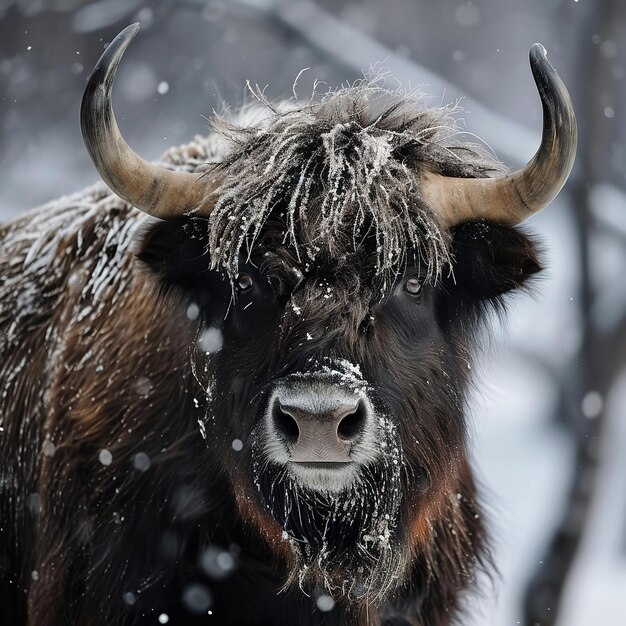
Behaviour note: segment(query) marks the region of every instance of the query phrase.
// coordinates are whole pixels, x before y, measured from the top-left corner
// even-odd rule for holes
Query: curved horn
[[[145,161],[130,148],[121,135],[111,105],[111,90],[116,71],[123,54],[139,29],[139,23],[127,27],[111,42],[97,63],[87,83],[81,104],[81,126],[83,139],[98,172],[109,187],[119,196],[142,211],[159,218],[168,219],[201,207],[200,213],[211,212],[205,200],[213,188],[206,180],[201,180],[202,174],[171,171]]]
[[[546,49],[536,42],[530,49],[530,66],[541,98],[543,110],[543,129],[541,145],[531,161],[524,167],[506,176],[495,178],[462,178],[448,177],[430,172],[424,172],[422,183],[422,195],[442,217],[448,227],[464,221],[483,219],[512,225],[519,224],[539,211],[553,200],[565,183],[573,166],[577,142],[577,127],[569,93],[553,67],[548,63]]]

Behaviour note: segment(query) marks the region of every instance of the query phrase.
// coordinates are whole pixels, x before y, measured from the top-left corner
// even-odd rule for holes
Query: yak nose
[[[351,402],[339,401],[332,406],[325,406],[320,410],[312,410],[310,406],[304,406],[274,397],[271,416],[275,429],[285,440],[289,449],[291,462],[308,463],[339,463],[352,461],[349,455],[352,444],[359,439],[365,429],[367,418],[367,408],[362,399],[355,399]]]

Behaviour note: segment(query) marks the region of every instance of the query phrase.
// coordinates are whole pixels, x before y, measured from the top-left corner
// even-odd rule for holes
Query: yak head
[[[214,120],[221,143],[214,162],[200,171],[173,171],[142,161],[121,138],[110,106],[110,90],[117,64],[137,28],[129,27],[108,48],[91,77],[83,103],[83,133],[98,171],[115,192],[136,207],[160,219],[147,231],[140,256],[184,305],[199,334],[189,353],[195,375],[205,392],[200,430],[227,475],[241,514],[283,560],[290,581],[320,586],[347,600],[365,598],[374,603],[414,577],[418,563],[425,578],[441,568],[468,576],[480,549],[481,529],[466,453],[463,405],[473,339],[489,305],[500,306],[504,294],[523,287],[540,268],[535,243],[516,226],[548,203],[562,187],[571,168],[576,143],[575,124],[567,92],[538,44],[531,51],[531,64],[544,106],[543,142],[530,164],[506,176],[500,165],[476,147],[459,142],[451,110],[420,108],[413,93],[389,91],[369,81],[327,94],[319,102],[274,107],[263,101],[246,123]]]

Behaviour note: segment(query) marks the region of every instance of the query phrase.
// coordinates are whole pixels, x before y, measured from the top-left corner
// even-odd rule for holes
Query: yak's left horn
[[[447,227],[466,221],[483,219],[512,225],[519,224],[539,211],[552,201],[564,185],[573,166],[577,142],[577,127],[569,93],[553,67],[548,63],[546,51],[541,44],[534,44],[530,51],[530,66],[541,98],[543,110],[543,129],[541,145],[532,159],[526,166],[506,176],[494,178],[464,178],[448,177],[430,172],[423,173],[422,192],[424,198],[442,218]]]
[[[144,160],[131,149],[121,135],[111,106],[111,90],[116,71],[124,52],[140,28],[136,22],[124,29],[109,45],[99,60],[90,77],[83,96],[81,108],[81,126],[84,142],[99,173],[108,186],[119,196],[142,211],[162,219],[172,218],[196,209],[205,214],[210,210],[212,202],[206,202],[214,187],[209,181],[200,174],[170,171]]]

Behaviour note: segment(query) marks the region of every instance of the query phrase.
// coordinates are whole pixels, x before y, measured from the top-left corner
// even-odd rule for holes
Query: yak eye
[[[243,292],[247,291],[253,287],[253,281],[250,275],[246,274],[238,274],[236,280],[239,290]]]
[[[417,295],[421,292],[422,284],[418,277],[411,277],[406,280],[404,284],[404,291],[412,295]]]

